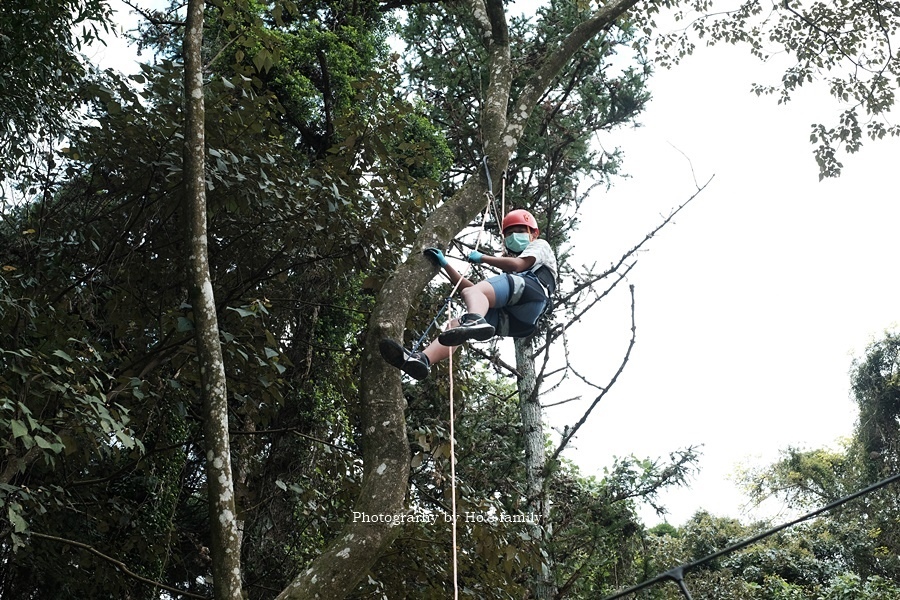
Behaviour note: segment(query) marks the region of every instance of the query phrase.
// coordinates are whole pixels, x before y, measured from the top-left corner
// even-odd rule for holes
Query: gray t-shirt
[[[558,270],[555,256],[548,242],[542,239],[536,239],[531,242],[519,256],[520,258],[531,257],[535,257],[535,263],[530,269],[531,272],[537,271],[542,266],[548,267],[552,272],[555,281],[558,280]]]

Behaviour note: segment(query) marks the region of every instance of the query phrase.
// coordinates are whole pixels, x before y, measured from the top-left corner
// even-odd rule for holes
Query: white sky
[[[671,71],[659,71],[650,82],[653,99],[638,128],[616,132],[601,142],[626,150],[625,169],[632,178],[616,182],[611,191],[596,193],[575,243],[577,262],[609,265],[695,191],[697,182],[714,181],[649,246],[628,281],[636,286],[637,344],[622,377],[597,408],[567,455],[588,474],[600,475],[613,456],[660,457],[677,448],[703,443],[702,471],[690,488],[663,495],[670,524],[681,525],[700,507],[720,516],[741,516],[742,496],[729,478],[739,463],[766,465],[785,447],[837,447],[838,437],[851,435],[857,414],[848,388],[851,359],[900,319],[900,282],[897,277],[897,225],[900,221],[897,160],[900,143],[896,140],[868,143],[859,154],[846,158],[841,178],[819,182],[808,133],[817,116],[836,117],[839,109],[821,88],[785,105],[750,92],[750,83],[777,83],[781,72],[728,45],[702,50]],[[620,362],[630,334],[629,298],[625,287],[570,336],[579,370],[597,374],[597,383],[605,384]],[[571,422],[574,407],[548,411],[553,426]],[[649,509],[642,514],[650,526],[660,520]],[[592,399],[598,394],[583,386],[578,392]]]

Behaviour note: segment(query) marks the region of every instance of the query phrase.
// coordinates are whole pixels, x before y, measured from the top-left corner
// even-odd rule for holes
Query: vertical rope
[[[455,426],[453,360],[454,351],[451,351],[448,358],[449,378],[449,412],[451,479],[452,547],[453,600],[458,600],[459,596],[458,569],[457,514],[456,497],[456,470],[455,447]],[[485,228],[486,221],[493,203],[493,197],[492,192],[487,193],[488,200],[483,215],[481,228],[476,239],[475,251],[480,247]],[[454,296],[462,280],[462,276],[457,282],[447,298]],[[449,327],[450,319],[447,320]]]
[[[506,216],[505,199],[505,191],[507,174],[505,170],[502,172],[501,189],[501,213],[499,218],[498,223],[500,227],[499,235],[502,241],[503,236],[502,225],[502,219]]]
[[[454,392],[453,363],[453,353],[451,352],[449,359],[449,407],[450,429],[450,437],[451,481],[451,501],[452,523],[452,551],[453,557],[452,561],[454,600],[458,600],[459,595],[458,576],[458,560],[457,527],[456,486],[455,431]]]

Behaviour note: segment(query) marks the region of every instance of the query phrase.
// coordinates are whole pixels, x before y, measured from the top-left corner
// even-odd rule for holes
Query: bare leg
[[[462,289],[460,293],[469,313],[474,313],[483,317],[496,302],[496,298],[493,286],[485,280],[473,286]],[[445,346],[435,339],[422,351],[428,358],[431,364],[445,360],[460,346]],[[459,319],[453,319],[448,328],[456,328],[459,324]]]
[[[428,357],[430,364],[434,364],[438,362],[449,358],[450,354],[456,350],[459,346],[445,346],[439,343],[437,339],[434,339],[422,352]],[[458,319],[453,319],[450,324],[450,328],[456,327],[459,324]]]
[[[496,300],[494,290],[492,285],[486,281],[482,281],[475,285],[462,289],[460,293],[469,313],[475,313],[484,316],[489,308],[495,306]]]

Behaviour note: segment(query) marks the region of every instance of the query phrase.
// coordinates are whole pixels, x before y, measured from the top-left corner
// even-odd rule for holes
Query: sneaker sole
[[[390,365],[401,370],[415,379],[420,381],[428,377],[429,368],[421,362],[407,358],[408,354],[402,346],[392,340],[386,338],[379,341],[379,350],[384,360]]]
[[[441,333],[438,337],[439,342],[443,345],[448,346],[457,346],[467,341],[473,340],[478,341],[486,341],[493,337],[496,329],[492,326],[488,326],[475,329],[459,327],[451,329]]]

